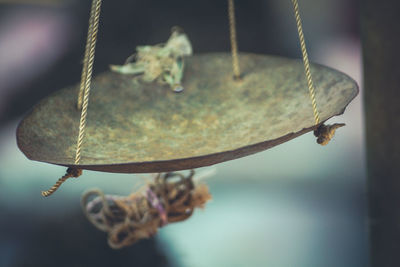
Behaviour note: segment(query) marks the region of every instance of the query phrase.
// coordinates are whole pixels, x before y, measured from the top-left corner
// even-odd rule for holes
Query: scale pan
[[[153,83],[143,83],[133,76],[109,72],[101,74],[93,81],[88,112],[86,134],[82,149],[81,165],[75,165],[74,161],[80,116],[80,112],[76,108],[78,86],[61,90],[37,104],[19,125],[17,132],[18,146],[29,159],[70,167],[100,171],[121,173],[165,172],[206,166],[238,158],[262,151],[295,138],[316,128],[302,61],[272,56],[240,53],[240,63],[244,78],[240,81],[234,81],[232,77],[231,55],[227,53],[212,53],[192,56],[185,60],[185,74],[183,80],[184,91],[176,94],[167,86],[163,86]],[[318,65],[311,65],[316,91],[316,98],[322,121],[343,113],[346,107],[358,92],[357,84],[346,75],[335,70]]]

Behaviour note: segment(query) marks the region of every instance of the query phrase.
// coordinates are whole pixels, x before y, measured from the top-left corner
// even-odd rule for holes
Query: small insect
[[[314,134],[317,138],[317,143],[324,146],[325,145],[327,145],[333,137],[334,135],[336,130],[341,127],[345,126],[346,125],[342,123],[336,124],[337,123],[330,125],[325,125],[323,124],[317,128],[314,132]]]
[[[203,208],[207,201],[212,198],[205,184],[194,185],[193,179],[195,171],[191,170],[189,175],[185,177],[182,173],[171,173],[157,174],[153,183],[151,183],[145,188],[126,197],[106,195],[99,190],[92,190],[85,193],[82,198],[82,205],[84,212],[91,223],[99,229],[108,233],[108,243],[112,248],[117,249],[130,245],[142,239],[149,238],[155,235],[159,228],[171,223],[186,220],[193,214],[195,208]]]
[[[189,56],[193,53],[191,44],[186,34],[178,27],[173,27],[171,36],[165,44],[159,44],[152,46],[148,45],[144,46],[138,46],[136,49],[136,53],[128,58],[125,64],[121,66],[115,65],[111,65],[111,70],[123,74],[127,74],[140,75],[140,78],[145,82],[150,82],[157,81],[162,84],[167,84],[176,92],[180,92],[184,89],[181,83],[183,78],[184,68],[184,57]]]

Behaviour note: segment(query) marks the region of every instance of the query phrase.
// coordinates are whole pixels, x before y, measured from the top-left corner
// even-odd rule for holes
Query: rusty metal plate
[[[107,72],[97,77],[93,82],[88,113],[87,132],[83,147],[80,168],[100,171],[124,173],[160,172],[187,169],[206,166],[246,156],[275,146],[315,129],[312,110],[303,68],[302,61],[279,57],[253,54],[240,54],[240,64],[244,75],[242,81],[233,81],[232,76],[231,56],[227,53],[212,53],[193,56],[187,59],[182,93],[174,93],[169,87],[142,83],[136,77]],[[78,91],[78,86],[61,90],[37,104],[18,126],[17,135],[19,147],[28,158],[33,160],[71,167],[74,162],[80,112],[75,108]],[[329,68],[317,65],[312,65],[313,78],[316,85],[316,96],[322,121],[343,113],[345,108],[358,92],[357,84],[350,78],[344,74]]]

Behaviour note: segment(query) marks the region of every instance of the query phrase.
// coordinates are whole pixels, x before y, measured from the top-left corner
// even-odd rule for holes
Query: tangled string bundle
[[[125,197],[106,195],[99,190],[92,190],[85,193],[82,198],[82,206],[85,214],[91,223],[99,229],[108,233],[108,243],[112,248],[117,249],[130,245],[142,239],[151,237],[155,235],[160,227],[164,226],[169,223],[182,221],[187,219],[192,215],[195,208],[203,208],[206,202],[212,198],[205,184],[195,185],[193,181],[194,172],[193,169],[187,177],[179,173],[172,173],[158,174],[155,178],[154,183],[149,184],[145,190],[133,193],[129,196]]]
[[[181,83],[183,77],[184,67],[184,56],[192,55],[192,47],[187,35],[183,33],[177,28],[173,28],[172,33],[166,44],[159,44],[152,46],[148,45],[144,46],[139,46],[135,49],[137,53],[128,58],[127,62],[123,66],[113,65],[111,66],[111,70],[123,74],[132,74],[139,75],[144,82],[150,82],[157,81],[162,84],[168,84],[175,92],[179,92],[183,90]]]

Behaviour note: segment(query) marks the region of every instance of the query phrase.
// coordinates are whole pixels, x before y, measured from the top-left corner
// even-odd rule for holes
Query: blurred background
[[[15,137],[16,125],[35,103],[58,89],[78,83],[86,38],[88,16],[91,3],[87,0],[0,0],[0,266],[208,266],[349,267],[368,266],[368,248],[366,196],[366,176],[364,156],[364,129],[361,100],[363,91],[349,106],[344,115],[330,122],[346,122],[327,147],[317,145],[311,133],[256,155],[217,165],[217,175],[207,180],[214,198],[203,211],[196,211],[193,217],[187,221],[162,228],[155,238],[140,242],[128,248],[116,251],[108,247],[105,234],[97,230],[85,219],[80,206],[80,196],[85,190],[96,187],[109,194],[127,195],[139,184],[143,183],[143,176],[87,172],[79,179],[69,181],[50,199],[41,198],[40,191],[48,188],[65,172],[65,168],[30,161],[17,149]],[[137,45],[156,44],[167,40],[172,26],[178,25],[184,28],[192,42],[195,53],[230,50],[227,11],[227,1],[139,0],[104,1],[95,65],[95,74],[107,71],[109,64],[120,64],[133,53]],[[311,60],[343,71],[361,84],[361,55],[358,28],[358,8],[356,0],[302,0],[299,5]],[[291,1],[265,0],[250,1],[236,0],[237,27],[240,51],[301,58]]]

